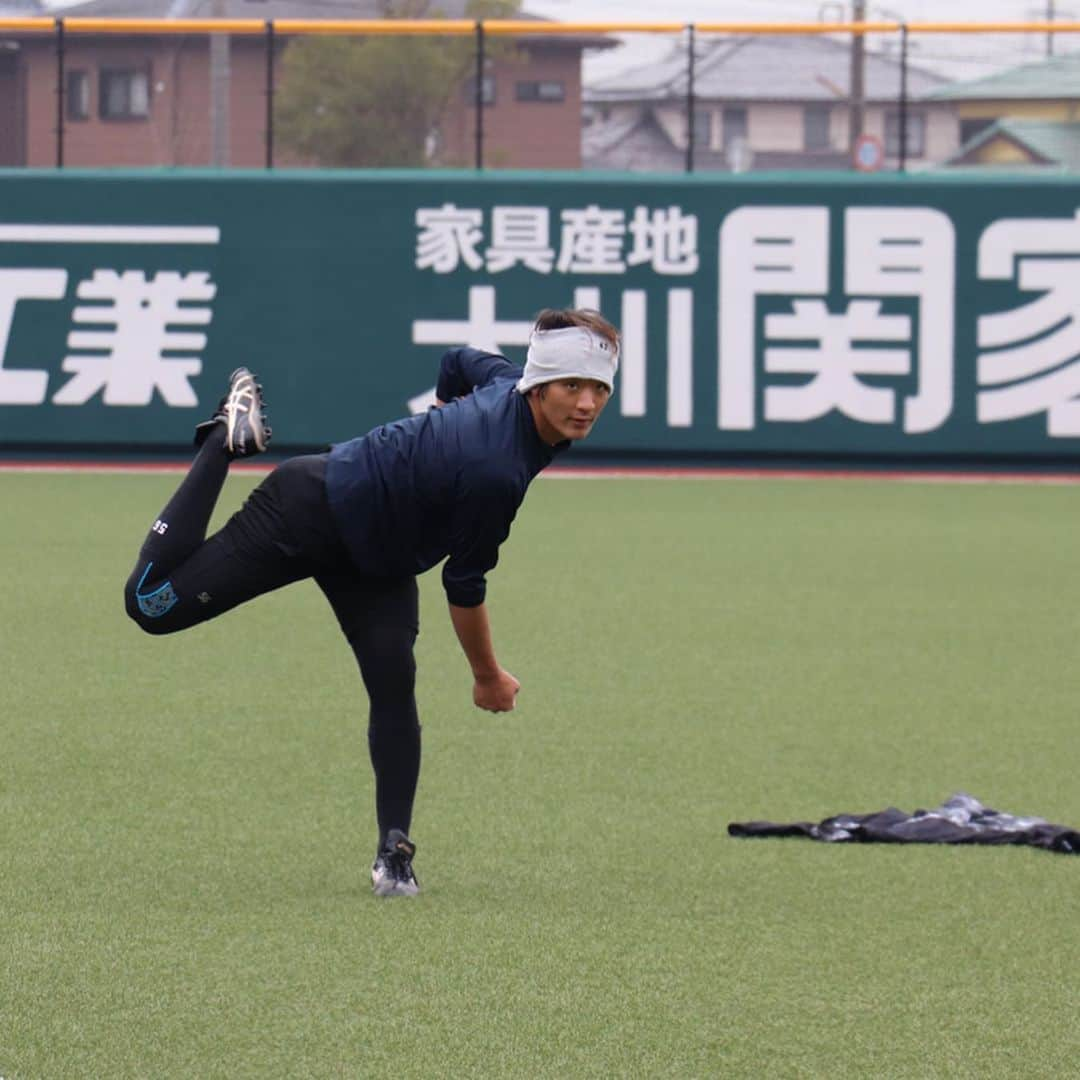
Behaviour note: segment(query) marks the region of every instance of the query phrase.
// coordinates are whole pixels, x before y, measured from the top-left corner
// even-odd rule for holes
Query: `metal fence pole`
[[[274,54],[275,47],[274,26],[272,18],[265,21],[266,35],[266,104],[265,165],[266,169],[272,169],[274,165]]]
[[[57,101],[56,158],[56,168],[63,168],[64,164],[65,104],[65,56],[64,19],[59,17],[55,19],[56,35],[56,56],[57,62],[56,73],[57,85],[56,89]]]
[[[865,78],[866,59],[864,34],[857,32],[852,33],[849,82],[849,142],[848,149],[849,157],[848,168],[855,167],[855,155],[861,136],[865,133],[866,113]],[[866,20],[866,0],[852,0],[852,23],[861,24]]]
[[[484,154],[484,136],[483,125],[484,107],[483,94],[485,59],[485,34],[483,22],[479,18],[476,22],[476,76],[475,99],[475,169],[483,170]]]
[[[687,26],[688,38],[687,95],[686,107],[687,119],[687,141],[685,171],[690,174],[694,171],[695,131],[695,64],[696,42],[695,25],[690,22]]]
[[[908,27],[906,22],[901,24],[901,49],[900,66],[901,76],[899,122],[899,138],[900,142],[898,164],[898,172],[905,172],[907,159],[908,111]]]

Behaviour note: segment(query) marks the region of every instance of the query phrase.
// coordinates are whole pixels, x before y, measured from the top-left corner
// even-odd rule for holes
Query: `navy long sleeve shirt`
[[[497,563],[499,546],[506,538],[529,483],[568,443],[550,447],[539,437],[528,402],[515,388],[522,369],[501,356],[468,347],[446,351],[442,359],[436,393],[447,405],[378,427],[365,435],[331,448],[325,480],[332,514],[351,559],[360,573],[380,578],[421,574],[446,557],[442,578],[449,602],[467,608],[484,602],[487,574]]]

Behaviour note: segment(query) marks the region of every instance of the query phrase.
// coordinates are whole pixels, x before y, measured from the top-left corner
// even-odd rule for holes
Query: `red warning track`
[[[1080,484],[1080,472],[995,472],[971,470],[858,469],[836,468],[795,469],[789,468],[681,466],[551,467],[541,474],[542,478],[571,480],[624,479],[660,479],[683,478],[741,480],[843,480],[940,484],[980,484],[1065,486]],[[0,460],[0,473],[179,474],[186,471],[188,464],[178,462],[38,461]],[[273,469],[273,464],[236,463],[230,470],[241,474],[262,475]]]
[[[747,467],[648,467],[634,468],[613,467],[609,468],[550,469],[541,475],[569,479],[640,478],[705,478],[793,480],[840,480],[959,484],[1021,484],[1066,485],[1080,484],[1080,473],[1054,473],[906,470],[878,469],[802,469]]]

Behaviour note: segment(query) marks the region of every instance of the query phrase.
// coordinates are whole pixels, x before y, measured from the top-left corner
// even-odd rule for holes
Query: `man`
[[[496,659],[485,603],[486,581],[530,481],[572,442],[586,437],[609,399],[618,362],[618,332],[595,311],[548,309],[535,320],[524,370],[502,356],[470,348],[451,349],[442,358],[436,392],[438,408],[375,429],[324,453],[288,459],[271,473],[218,533],[207,539],[206,531],[231,460],[260,453],[270,440],[260,388],[247,368],[238,368],[214,417],[196,427],[197,456],[183,482],[151,528],[125,590],[126,612],[149,634],[169,634],[215,617],[247,600],[297,580],[313,577],[326,596],[355,655],[370,701],[368,740],[373,769],[379,840],[371,878],[376,896],[415,895],[419,889],[411,863],[416,849],[408,836],[420,763],[421,731],[416,709],[414,644],[419,629],[416,576],[445,559],[442,575],[453,626],[474,677],[473,703],[494,713],[513,709],[520,684]]]

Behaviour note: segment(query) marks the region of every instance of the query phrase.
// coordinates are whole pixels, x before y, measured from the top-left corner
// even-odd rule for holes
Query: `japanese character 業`
[[[159,272],[149,281],[142,271],[117,271],[100,269],[77,287],[78,299],[93,302],[74,308],[74,324],[98,324],[108,328],[70,331],[67,348],[93,352],[71,352],[63,359],[62,370],[73,375],[51,399],[58,405],[82,405],[101,390],[105,405],[148,405],[156,388],[168,406],[193,407],[199,402],[188,380],[201,372],[202,360],[190,354],[200,352],[206,344],[206,334],[169,329],[174,326],[207,326],[213,313],[207,305],[217,293],[206,272]]]

